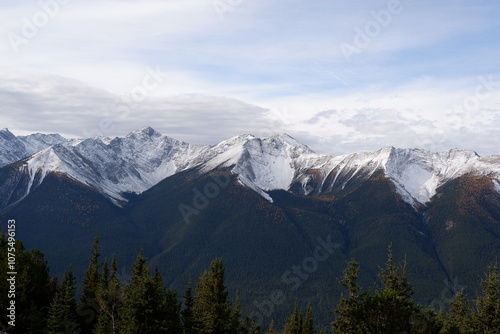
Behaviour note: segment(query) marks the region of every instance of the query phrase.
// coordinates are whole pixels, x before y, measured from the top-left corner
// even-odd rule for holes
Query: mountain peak
[[[150,137],[157,137],[161,136],[161,133],[158,132],[151,127],[150,126],[146,126],[138,130],[130,132],[126,137],[130,137],[138,135]]]
[[[0,130],[0,138],[7,141],[15,140],[17,139],[15,135],[10,132],[7,128],[3,128],[5,129]]]
[[[275,134],[270,136],[269,138],[285,138],[295,140],[295,138],[294,138],[288,134],[284,132],[279,132],[281,133],[275,133]]]
[[[277,133],[264,139],[265,140],[270,140],[275,139],[287,144],[293,147],[301,149],[307,153],[315,153],[314,151],[310,149],[307,145],[305,145],[298,141],[287,133]]]
[[[6,135],[10,137],[10,136],[14,136],[14,134],[12,134],[8,128],[4,128],[0,130],[0,134],[3,134],[4,136]]]
[[[476,151],[463,149],[455,148],[451,149],[447,152],[451,155],[461,155],[469,157],[480,157],[480,156]]]

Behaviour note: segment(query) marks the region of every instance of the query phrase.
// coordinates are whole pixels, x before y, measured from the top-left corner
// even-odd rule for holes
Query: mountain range
[[[446,308],[448,298],[461,286],[474,295],[481,273],[500,255],[500,156],[481,157],[473,151],[454,149],[442,152],[386,147],[374,152],[361,152],[337,156],[318,154],[284,133],[265,138],[240,135],[210,146],[189,144],[163,135],[148,126],[122,137],[108,138],[65,139],[59,134],[15,136],[6,129],[0,130],[0,220],[17,219],[19,236],[29,248],[38,248],[46,254],[54,274],[60,274],[71,262],[80,276],[88,261],[88,251],[94,235],[100,235],[103,252],[108,258],[113,252],[122,263],[130,263],[140,248],[162,271],[169,285],[181,289],[189,277],[196,277],[213,257],[223,257],[228,268],[228,284],[241,292],[247,314],[259,314],[268,322],[274,315],[289,314],[290,305],[274,305],[272,311],[263,308],[273,291],[281,289],[290,300],[311,301],[319,308],[319,321],[327,322],[341,290],[336,281],[350,258],[356,258],[361,264],[361,280],[368,286],[376,286],[378,266],[385,261],[387,247],[390,243],[398,260],[406,259],[416,297],[420,302]],[[324,247],[326,259],[319,261],[312,255],[319,246]],[[125,281],[130,268],[124,267],[121,273]]]
[[[145,127],[122,138],[91,138],[79,140],[67,140],[57,134],[48,135],[38,134],[16,137],[6,129],[0,131],[1,146],[0,167],[18,162],[18,179],[26,179],[15,189],[19,195],[10,197],[3,207],[18,201],[43,182],[45,175],[52,173],[61,173],[77,181],[92,187],[119,205],[126,201],[124,193],[142,193],[164,179],[182,171],[198,167],[203,174],[218,168],[229,167],[241,183],[253,190],[269,201],[273,201],[268,192],[272,190],[284,190],[305,195],[321,195],[341,190],[354,181],[367,180],[377,171],[382,171],[392,182],[403,200],[415,207],[425,205],[436,192],[438,187],[452,180],[467,174],[490,177],[496,189],[500,189],[500,156],[480,157],[474,152],[456,149],[438,153],[415,149],[399,149],[388,147],[375,152],[350,154],[334,157],[315,153],[307,147],[286,134],[280,134],[267,138],[257,138],[251,135],[243,135],[231,138],[213,146],[192,145],[160,134],[150,127]]]

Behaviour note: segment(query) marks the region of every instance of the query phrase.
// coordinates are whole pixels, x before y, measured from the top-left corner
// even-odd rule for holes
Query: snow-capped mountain
[[[278,134],[267,138],[257,138],[251,135],[238,136],[222,142],[207,150],[193,163],[202,165],[201,171],[205,172],[222,167],[232,167],[231,171],[237,175],[241,183],[249,187],[271,202],[271,197],[265,192],[278,189],[288,190],[293,180],[299,172],[316,162],[319,156],[306,146],[301,144],[291,137],[285,134]]]
[[[69,141],[50,146],[18,164],[18,168],[21,173],[28,174],[30,179],[26,194],[42,182],[48,173],[55,172],[65,174],[71,178],[96,189],[110,198],[117,204],[125,200],[122,195],[127,192],[140,193],[150,188],[165,178],[185,168],[186,164],[200,153],[206,147],[186,143],[164,136],[151,128],[147,127],[133,132],[122,138],[118,137],[113,139],[105,138],[93,138]]]
[[[435,194],[438,187],[449,181],[464,175],[469,174],[491,177],[497,185],[500,178],[500,156],[493,156],[482,158],[472,151],[454,149],[444,152],[437,153],[418,149],[399,149],[391,147],[368,153],[357,153],[336,157],[330,157],[324,163],[311,167],[314,173],[308,172],[302,174],[296,179],[300,183],[304,194],[318,194],[331,192],[336,188],[344,189],[352,180],[367,179],[377,171],[382,171],[395,185],[398,192],[406,202],[414,206],[426,203]]]
[[[56,172],[96,189],[119,205],[125,201],[124,192],[141,193],[173,174],[196,167],[199,173],[206,173],[218,168],[228,168],[237,175],[240,183],[252,189],[271,202],[270,190],[284,190],[306,195],[320,195],[339,191],[354,183],[364,182],[377,172],[382,172],[392,181],[403,200],[415,207],[425,204],[435,194],[438,187],[449,181],[466,174],[482,175],[491,178],[495,189],[500,190],[500,156],[480,157],[474,152],[454,149],[446,152],[437,153],[416,149],[384,148],[375,152],[363,152],[334,157],[318,154],[286,134],[279,134],[266,138],[258,138],[251,135],[236,136],[212,146],[193,145],[162,135],[148,126],[124,137],[66,140],[58,135],[42,135],[38,134],[17,138],[5,129],[0,132],[0,144],[3,148],[0,160],[4,164],[17,162],[9,166],[25,177],[24,187],[10,203],[21,199],[42,183],[46,175]],[[10,180],[0,180],[0,190],[5,191],[16,182]]]
[[[12,163],[36,153],[52,145],[64,142],[67,140],[58,134],[42,134],[38,133],[25,136],[14,136],[7,128],[0,130],[0,168],[8,164]]]

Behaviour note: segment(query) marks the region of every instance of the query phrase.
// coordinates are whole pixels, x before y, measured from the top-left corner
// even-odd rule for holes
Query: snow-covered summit
[[[257,192],[270,201],[273,201],[266,192],[270,190],[281,189],[288,189],[291,183],[298,172],[310,159],[315,160],[318,156],[306,146],[298,142],[290,136],[285,134],[280,134],[264,138],[258,138],[252,135],[245,135],[237,136],[221,142],[207,150],[195,160],[195,164],[200,164],[204,173],[216,168],[231,167],[231,171],[238,175],[239,181]]]
[[[335,157],[329,157],[326,162],[311,168],[317,171],[314,179],[312,175],[302,174],[300,180],[304,194],[330,192],[336,188],[341,190],[353,180],[358,179],[367,179],[378,171],[383,171],[387,177],[391,179],[395,185],[398,192],[406,202],[414,206],[428,202],[436,193],[438,187],[451,180],[469,173],[484,176],[500,179],[500,156],[495,156],[482,158],[475,152],[471,151],[454,149],[443,152],[433,152],[417,149],[402,149],[391,147],[387,147],[374,152],[361,152]],[[320,182],[320,186],[312,187],[311,184]]]
[[[54,145],[39,152],[24,162],[24,168],[28,169],[32,180],[37,179],[39,185],[43,180],[44,176],[51,172],[61,172],[78,181],[93,187],[108,196],[117,203],[124,201],[123,194],[127,192],[140,193],[150,188],[162,180],[180,170],[205,147],[186,143],[162,135],[150,128],[145,128],[129,134],[125,137],[117,137],[109,141],[99,137],[70,142],[70,141]]]
[[[0,130],[0,167],[7,165],[34,154],[52,145],[66,141],[67,140],[58,134],[42,134],[38,133],[25,136],[16,136],[10,132],[7,128]]]
[[[136,138],[142,140],[147,139],[145,138],[160,137],[163,135],[149,126],[146,126],[138,130],[130,132],[126,137],[129,138]]]

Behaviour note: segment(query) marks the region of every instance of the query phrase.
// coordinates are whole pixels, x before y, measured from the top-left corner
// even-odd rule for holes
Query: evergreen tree
[[[460,290],[453,298],[450,303],[450,308],[447,313],[446,318],[444,322],[443,329],[443,334],[465,334],[471,332],[471,307],[467,298],[465,294],[464,290]]]
[[[148,275],[148,270],[146,266],[146,260],[142,255],[142,251],[141,249],[134,264],[130,283],[125,288],[125,294],[123,306],[120,310],[120,318],[122,319],[120,332],[124,334],[131,334],[138,333],[145,316],[143,312],[144,308],[144,299],[146,294]]]
[[[148,297],[145,306],[149,308],[150,316],[146,318],[151,329],[151,333],[180,333],[180,329],[177,330],[176,322],[180,328],[180,319],[178,305],[176,295],[174,292],[173,295],[174,302],[171,306],[173,310],[169,310],[177,316],[172,319],[167,318],[173,314],[168,314],[167,298],[172,299],[172,293],[168,296],[163,284],[163,280],[160,274],[157,266],[156,265],[154,276],[149,278],[146,283],[146,296]],[[170,332],[167,323],[168,322],[178,331]]]
[[[198,333],[201,334],[224,334],[231,329],[231,306],[228,300],[228,293],[224,281],[224,269],[222,259],[214,259],[210,265],[209,270],[205,270],[200,277],[196,287],[196,292],[194,301],[193,312]]]
[[[49,269],[43,253],[36,249],[26,251],[23,244],[19,239],[14,242],[9,242],[6,234],[2,232],[0,235],[0,268],[8,268],[8,253],[15,254],[16,258],[16,262],[14,266],[14,270],[4,270],[0,271],[0,317],[0,331],[6,331],[13,334],[22,333],[38,333],[46,328],[46,323],[49,306],[55,292],[54,285],[54,280],[50,278]],[[16,291],[15,295],[16,307],[16,327],[8,326],[7,309],[10,305],[10,299],[7,292],[10,290],[10,282],[6,280],[12,276],[6,273],[9,271],[16,271]]]
[[[194,299],[192,295],[191,280],[189,280],[184,296],[184,308],[181,313],[181,316],[183,328],[183,334],[196,334],[195,329],[193,311]]]
[[[167,333],[178,334],[183,333],[183,329],[181,324],[180,309],[180,304],[177,298],[177,293],[167,288],[166,295],[166,325]]]
[[[364,311],[365,319],[363,320],[366,329],[366,333],[401,333],[406,332],[411,333],[411,328],[412,310],[407,311],[407,306],[405,301],[396,291],[388,289],[381,289],[383,290],[378,290],[371,296],[367,297],[364,307]]]
[[[493,265],[488,267],[486,277],[481,282],[482,295],[477,297],[476,302],[477,313],[474,320],[475,327],[476,331],[486,334],[500,333],[500,275],[498,265]]]
[[[366,332],[364,325],[364,302],[368,296],[368,292],[361,292],[361,287],[356,283],[359,276],[359,265],[355,260],[351,260],[344,272],[343,278],[339,281],[348,294],[343,293],[334,311],[337,316],[335,320],[332,323],[332,328],[335,333],[353,334]]]
[[[408,281],[405,262],[400,267],[394,264],[391,247],[389,247],[388,258],[385,268],[381,268],[380,277],[384,287],[375,291],[371,296],[369,292],[360,293],[361,289],[356,282],[359,272],[358,264],[354,261],[350,262],[340,283],[347,291],[347,296],[342,295],[335,312],[339,316],[332,324],[334,333],[410,333],[437,333],[441,330],[442,324],[432,310],[422,310],[421,306],[416,306],[411,297],[413,293],[412,288]]]
[[[99,314],[99,309],[97,306],[96,292],[100,285],[100,269],[102,265],[99,261],[100,254],[99,249],[99,239],[97,235],[94,239],[89,265],[84,275],[81,298],[79,308],[80,312],[83,316],[80,320],[82,327],[81,329],[83,334],[91,334],[96,324]]]
[[[385,333],[395,333],[406,332],[411,333],[412,329],[412,320],[418,320],[419,324],[421,319],[418,309],[415,307],[411,297],[413,293],[412,288],[408,281],[406,270],[406,262],[400,267],[394,264],[392,248],[390,245],[388,251],[388,260],[385,267],[380,269],[380,278],[383,284],[383,289],[378,290],[371,296],[366,298],[364,317],[367,331],[374,333],[378,332]]]
[[[388,258],[385,269],[381,267],[380,274],[380,278],[383,284],[385,289],[393,291],[404,300],[408,301],[412,304],[411,298],[413,294],[412,287],[408,282],[407,271],[407,264],[405,260],[401,267],[396,266],[394,262],[393,256],[392,245],[388,245]]]
[[[149,270],[141,250],[133,267],[131,281],[125,288],[125,295],[122,308],[120,309],[121,325],[120,334],[130,334],[134,333],[149,334],[160,334],[164,333],[175,334],[181,334],[182,330],[180,322],[180,306],[175,292],[164,289],[162,277],[156,267],[154,276],[149,276]]]
[[[16,325],[16,332],[23,333],[37,332],[46,326],[47,313],[53,293],[51,291],[50,286],[51,280],[47,263],[42,252],[36,249],[25,251],[23,250],[17,258],[18,269],[19,267],[16,285],[23,288],[18,288],[16,294],[16,302],[18,311]]]
[[[307,307],[304,323],[303,322],[302,334],[314,334],[316,333],[314,328],[313,315],[311,304],[309,303]]]
[[[238,291],[236,294],[235,301],[233,305],[233,308],[231,312],[230,323],[231,321],[230,328],[230,332],[235,333],[236,333],[240,325],[240,322],[242,314],[240,308],[241,307],[240,300],[240,296]]]
[[[78,323],[78,317],[75,296],[75,278],[72,272],[72,267],[70,266],[68,270],[64,274],[60,288],[57,292],[50,306],[48,321],[48,334],[72,333],[71,334],[80,332],[80,327]]]
[[[118,323],[118,311],[123,299],[123,292],[117,277],[117,266],[115,257],[113,255],[111,266],[111,270],[108,278],[106,261],[104,264],[102,277],[100,281],[100,285],[97,290],[96,297],[100,310],[96,325],[93,334],[116,334],[118,331],[117,327]]]
[[[134,334],[138,333],[153,334],[166,333],[166,321],[165,317],[166,311],[166,295],[163,287],[159,288],[161,278],[157,274],[152,279],[149,275],[149,270],[141,250],[138,255],[136,261],[133,266],[131,281],[125,288],[125,295],[123,305],[120,316],[122,320],[120,334]]]
[[[261,327],[256,324],[255,320],[252,319],[248,317],[245,317],[241,322],[241,323],[238,329],[237,334],[261,334],[262,332]]]
[[[109,319],[107,315],[104,311],[104,305],[101,308],[100,300],[103,296],[107,294],[108,289],[109,277],[109,271],[106,260],[103,264],[103,270],[99,285],[96,291],[96,295],[95,297],[98,304],[99,314],[98,312],[97,318],[94,325],[94,329],[92,330],[92,334],[101,334],[109,332],[110,326]],[[107,302],[105,299],[104,304],[106,304]]]
[[[266,330],[266,334],[276,334],[275,330],[274,329],[274,320],[272,320],[269,326],[267,332]]]
[[[302,334],[303,330],[303,320],[302,313],[299,309],[298,307],[298,303],[296,301],[295,305],[294,310],[292,314],[287,321],[285,325],[284,334]]]

